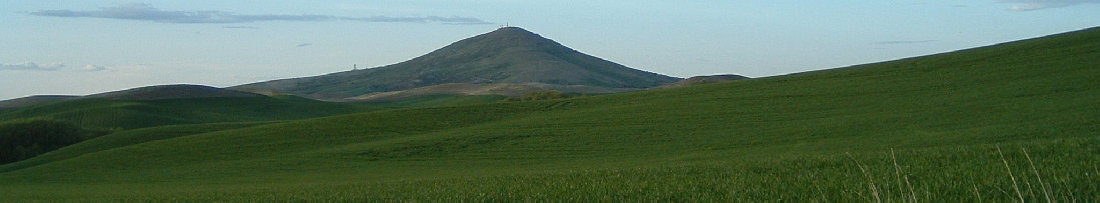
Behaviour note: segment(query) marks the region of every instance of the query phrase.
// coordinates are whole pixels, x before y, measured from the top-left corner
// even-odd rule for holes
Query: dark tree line
[[[61,121],[46,119],[21,119],[9,121],[0,122],[0,164],[4,164],[18,161],[26,159],[66,146],[77,143],[94,134],[75,125]]]

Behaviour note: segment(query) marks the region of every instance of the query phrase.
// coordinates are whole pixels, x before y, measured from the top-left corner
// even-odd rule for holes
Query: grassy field
[[[969,50],[830,70],[680,88],[545,101],[497,103],[383,110],[303,120],[260,123],[182,125],[129,130],[100,137],[21,162],[0,166],[0,199],[15,200],[169,201],[174,200],[462,200],[483,201],[506,200],[624,200],[647,201],[674,200],[723,201],[727,200],[928,201],[1100,201],[1100,107],[1100,43],[1100,29],[1093,29]]]
[[[276,96],[274,97],[172,99],[146,101],[101,99],[82,99],[61,101],[15,109],[0,111],[0,120],[23,118],[42,117],[68,121],[86,128],[103,129],[132,129],[168,125],[228,122],[293,120],[386,109],[375,106],[325,102],[289,96]]]

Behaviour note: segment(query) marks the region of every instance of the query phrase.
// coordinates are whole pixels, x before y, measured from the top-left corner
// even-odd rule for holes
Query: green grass
[[[269,201],[304,200],[460,200],[483,201],[512,200],[756,201],[769,200],[888,201],[1047,201],[1100,201],[1100,135],[1100,108],[1096,108],[1100,97],[1100,43],[1100,28],[963,51],[800,74],[679,88],[558,100],[385,110],[296,121],[210,126],[174,126],[119,132],[56,151],[32,164],[16,163],[0,174],[0,199],[13,200],[132,201],[213,200]],[[146,141],[124,141],[123,137],[157,137]]]
[[[55,120],[35,118],[36,119],[20,119],[0,122],[0,165],[11,163],[35,157],[47,152],[78,143],[84,140],[90,139],[110,133],[106,131],[89,131],[69,123]]]
[[[0,120],[21,118],[44,117],[68,121],[86,128],[101,129],[132,129],[167,125],[253,121],[294,120],[384,109],[374,106],[327,102],[287,96],[275,97],[225,98],[171,99],[147,101],[99,99],[90,99],[68,100],[21,108],[0,112]]]
[[[97,152],[148,142],[195,134],[267,124],[272,122],[242,122],[240,123],[220,123],[208,124],[176,125],[138,129],[118,132],[105,136],[79,143],[26,160],[12,164],[0,165],[0,172],[11,171],[30,167],[45,163],[63,160],[80,156],[86,154]]]

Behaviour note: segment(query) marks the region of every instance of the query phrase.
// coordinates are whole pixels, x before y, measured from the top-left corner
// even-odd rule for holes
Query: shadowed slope
[[[89,95],[83,98],[103,98],[119,100],[152,100],[175,99],[212,98],[236,98],[261,97],[262,95],[252,93],[233,90],[213,87],[198,85],[179,84],[175,85],[164,85],[143,87],[111,92]]]
[[[383,108],[353,104],[325,102],[290,96],[279,96],[271,97],[247,93],[231,92],[228,97],[196,97],[192,94],[187,98],[166,99],[179,96],[173,95],[163,95],[158,92],[151,94],[140,92],[134,94],[102,95],[115,99],[93,98],[72,99],[18,108],[0,112],[0,120],[23,118],[43,117],[67,121],[85,128],[100,129],[130,129],[165,125],[251,121],[293,120],[376,110]],[[231,97],[239,94],[245,97]],[[140,100],[131,100],[122,98],[132,98]],[[148,100],[154,98],[160,99]]]
[[[248,122],[244,123],[222,123],[210,124],[178,125],[147,128],[119,132],[85,141],[39,156],[13,164],[0,165],[0,173],[15,170],[26,168],[46,163],[68,159],[91,153],[148,142],[183,136],[230,129],[247,127],[264,124],[260,122]]]
[[[262,95],[252,93],[206,86],[200,85],[177,84],[175,85],[163,85],[142,87],[83,96],[65,95],[38,95],[14,99],[10,100],[0,101],[0,108],[15,108],[47,103],[56,101],[85,98],[102,98],[118,100],[151,100],[174,99],[207,98],[231,98],[258,97]]]
[[[36,96],[31,96],[19,98],[8,100],[0,101],[0,109],[6,109],[15,108],[33,105],[63,100],[77,98],[81,96],[63,95],[34,95]]]

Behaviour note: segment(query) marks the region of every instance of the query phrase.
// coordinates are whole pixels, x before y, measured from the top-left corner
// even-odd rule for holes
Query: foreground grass
[[[322,175],[304,180],[302,174],[289,174],[285,177],[269,177],[276,181],[260,184],[230,180],[222,182],[115,183],[101,184],[34,184],[3,188],[0,193],[9,198],[97,201],[134,200],[241,200],[256,201],[319,200],[454,200],[477,201],[512,200],[576,200],[580,201],[621,200],[656,201],[728,201],[795,200],[858,201],[926,201],[935,200],[976,201],[981,200],[1010,201],[1022,198],[1026,201],[1097,201],[1100,190],[1094,183],[1100,179],[1095,173],[1100,160],[1094,155],[1099,139],[1070,139],[1036,143],[949,147],[879,153],[855,153],[851,155],[830,155],[778,158],[762,160],[715,160],[706,162],[664,163],[647,166],[565,170],[540,170],[495,175],[491,172],[454,177],[402,178],[379,181],[361,181],[370,178],[351,171]],[[996,148],[1006,149],[1005,158],[1001,159]]]
[[[484,200],[719,200],[939,201],[1018,200],[1100,201],[1096,177],[1100,163],[1100,119],[1100,89],[1095,84],[1100,72],[1100,43],[1100,30],[1091,30],[953,53],[795,75],[689,87],[573,99],[388,110],[304,120],[253,125],[165,129],[128,136],[163,138],[144,142],[104,141],[83,146],[102,150],[68,150],[72,154],[0,173],[0,199],[25,200]]]

